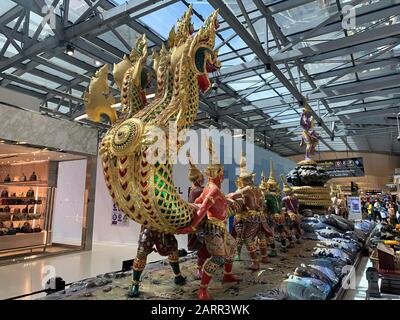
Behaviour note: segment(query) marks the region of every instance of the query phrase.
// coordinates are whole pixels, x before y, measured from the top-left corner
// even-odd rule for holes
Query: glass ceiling
[[[219,21],[220,27],[216,40],[222,67],[219,73],[211,75],[211,80],[220,84],[218,90],[207,94],[205,99],[216,107],[225,124],[231,128],[237,123],[258,130],[257,137],[263,147],[263,135],[267,134],[267,141],[272,141],[277,151],[285,155],[298,153],[299,116],[302,108],[292,94],[293,88],[305,97],[323,124],[315,128],[324,140],[320,145],[321,150],[350,150],[365,147],[366,141],[361,139],[359,133],[348,128],[346,115],[352,115],[355,122],[382,107],[390,113],[399,112],[400,78],[400,40],[396,37],[400,32],[399,23],[400,1],[368,1],[355,7],[357,21],[354,29],[344,30],[340,18],[340,9],[352,0],[329,1],[315,0],[242,0],[245,12],[238,1],[199,1],[165,0],[124,16],[115,17],[106,29],[95,26],[90,31],[70,40],[75,49],[73,56],[67,56],[64,43],[41,48],[31,56],[23,56],[23,47],[47,42],[58,37],[49,24],[42,25],[43,12],[29,7],[25,8],[11,0],[2,0],[0,6],[0,53],[4,58],[0,61],[1,85],[27,92],[43,99],[43,112],[51,111],[53,116],[70,117],[84,113],[83,102],[75,98],[81,97],[93,74],[101,65],[118,63],[124,54],[128,53],[141,33],[148,32],[148,47],[159,49],[162,42],[166,41],[171,28],[187,9],[188,4],[192,4],[194,9],[193,22],[196,30],[200,28],[204,20],[215,10],[213,5],[221,2],[234,14],[238,24],[228,24],[224,19],[226,13],[221,9]],[[118,6],[125,7],[126,0],[107,0],[101,1],[69,0],[69,8],[60,8],[60,0],[55,9],[58,24],[62,20],[63,11],[68,10],[67,30],[74,24],[86,23]],[[241,35],[240,25],[244,27],[246,32],[275,64],[292,86],[291,91],[266,67]],[[197,125],[203,126],[215,125],[200,109]],[[377,124],[372,129],[385,122],[386,113],[374,114]],[[334,142],[329,128],[334,121],[336,129]],[[20,14],[26,9],[30,9],[29,20]],[[72,95],[71,99],[60,96],[59,91]],[[9,58],[14,59],[18,63],[6,64]],[[349,144],[344,137],[351,137],[354,133],[354,137]],[[49,7],[54,0],[44,0]],[[266,19],[265,12],[272,16],[271,20]],[[113,93],[118,101],[118,92],[113,89]],[[246,25],[249,18],[253,27]],[[381,134],[388,134],[384,127]],[[263,13],[258,9],[264,5]],[[110,76],[110,86],[114,85]]]

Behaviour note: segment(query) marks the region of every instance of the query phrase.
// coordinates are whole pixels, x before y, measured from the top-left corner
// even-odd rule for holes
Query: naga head
[[[219,10],[216,10],[213,14],[206,19],[203,25],[194,37],[189,50],[189,56],[192,68],[198,77],[199,86],[201,91],[205,92],[210,88],[211,84],[207,73],[218,71],[221,67],[221,63],[218,59],[218,51],[214,49],[215,43],[216,31],[219,26],[217,18]]]
[[[91,79],[90,83],[84,95],[85,107],[86,114],[87,114],[89,119],[95,122],[102,122],[103,116],[107,116],[112,123],[116,121],[117,117],[116,111],[111,107],[115,102],[114,98],[110,92],[108,83],[108,79],[109,69],[107,64],[106,64],[98,70],[97,70],[95,74]]]

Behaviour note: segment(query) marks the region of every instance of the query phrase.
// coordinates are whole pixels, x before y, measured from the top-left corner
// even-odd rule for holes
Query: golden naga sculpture
[[[115,102],[114,98],[111,94],[108,84],[108,74],[109,72],[108,65],[104,65],[103,67],[96,72],[94,77],[92,77],[90,84],[87,90],[84,95],[85,106],[87,115],[92,121],[99,122],[101,121],[101,116],[104,115],[108,116],[111,121],[114,122],[116,121],[117,117],[116,111],[111,107]]]
[[[197,116],[199,101],[199,90],[207,91],[210,85],[208,73],[219,69],[220,63],[217,59],[218,53],[214,50],[218,11],[214,12],[194,36],[191,22],[192,10],[191,6],[178,22],[176,28],[171,32],[167,46],[163,46],[159,53],[153,53],[153,73],[157,78],[156,97],[150,103],[146,102],[144,91],[152,73],[147,71],[146,63],[147,57],[147,45],[145,35],[139,39],[129,58],[125,57],[123,61],[114,67],[115,82],[121,88],[121,112],[115,121],[110,117],[112,125],[101,141],[99,151],[102,162],[106,184],[116,205],[134,221],[156,231],[167,233],[175,233],[180,229],[190,225],[196,209],[181,198],[174,186],[172,172],[173,167],[169,160],[171,146],[167,143],[165,161],[151,161],[154,146],[158,139],[151,134],[157,129],[165,133],[167,142],[169,138],[168,129],[171,121],[175,124],[176,133],[191,126]],[[99,91],[88,91],[88,100],[93,99],[92,92],[99,94]],[[92,106],[87,104],[87,110]],[[91,82],[90,87],[95,86]]]

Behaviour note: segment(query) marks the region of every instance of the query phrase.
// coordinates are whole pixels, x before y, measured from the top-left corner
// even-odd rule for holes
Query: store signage
[[[111,214],[111,225],[116,226],[129,226],[129,217],[120,210],[119,209],[115,204],[113,204],[113,208]]]
[[[324,168],[332,178],[356,177],[360,177],[365,175],[363,160],[363,158],[345,158],[347,159],[323,160],[317,161],[318,166]]]
[[[348,197],[347,200],[348,200],[349,212],[349,220],[361,220],[362,218],[362,211],[360,197]]]

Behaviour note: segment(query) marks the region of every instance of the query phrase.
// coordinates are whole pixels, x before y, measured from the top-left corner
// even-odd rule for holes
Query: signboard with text
[[[129,217],[120,210],[119,209],[115,204],[113,204],[113,208],[111,214],[111,224],[115,226],[129,226]]]
[[[323,167],[332,178],[358,177],[361,177],[365,175],[364,167],[363,158],[348,158],[344,159],[324,160],[317,161],[318,166]]]

